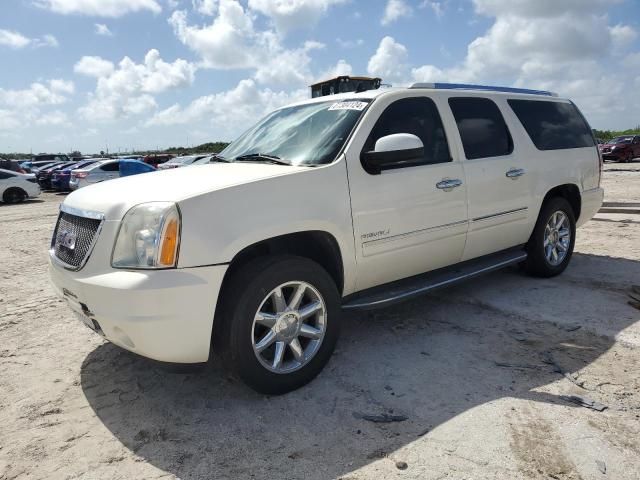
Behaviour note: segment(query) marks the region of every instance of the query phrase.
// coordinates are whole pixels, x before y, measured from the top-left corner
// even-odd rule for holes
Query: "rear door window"
[[[448,100],[458,128],[467,160],[508,155],[513,152],[513,141],[504,119],[497,105],[491,99],[472,97],[453,97]]]
[[[537,149],[542,150],[553,150],[590,147],[595,146],[592,132],[581,114],[572,103],[556,102],[552,101],[518,100],[510,99],[508,103],[522,124]]]
[[[100,166],[100,170],[107,172],[115,172],[119,171],[119,162],[113,162]]]

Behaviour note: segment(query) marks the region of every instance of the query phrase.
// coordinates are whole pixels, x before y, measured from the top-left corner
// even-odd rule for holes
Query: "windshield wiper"
[[[235,158],[235,161],[265,161],[277,164],[287,165],[291,165],[291,161],[273,155],[258,153],[250,153],[252,154],[241,155]]]
[[[219,162],[230,163],[230,160],[227,159],[219,155],[212,155],[210,158],[209,163]]]

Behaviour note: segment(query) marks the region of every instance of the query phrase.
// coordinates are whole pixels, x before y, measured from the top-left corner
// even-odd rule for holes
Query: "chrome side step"
[[[517,248],[503,251],[464,262],[448,267],[375,287],[344,297],[342,308],[347,310],[383,308],[431,291],[450,285],[521,262],[528,257],[522,246]]]

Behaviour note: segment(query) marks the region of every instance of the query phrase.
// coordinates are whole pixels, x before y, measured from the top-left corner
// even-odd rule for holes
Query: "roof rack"
[[[559,94],[549,91],[528,89],[496,86],[467,84],[443,83],[415,83],[409,88],[418,89],[422,88],[427,89],[450,90],[473,90],[490,91],[512,93],[537,95],[557,97]]]

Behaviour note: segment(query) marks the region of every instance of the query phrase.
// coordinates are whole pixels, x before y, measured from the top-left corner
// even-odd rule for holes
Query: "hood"
[[[141,203],[156,201],[165,201],[176,202],[210,192],[262,180],[273,177],[292,174],[308,169],[308,167],[294,167],[278,165],[249,163],[217,163],[213,164],[192,166],[185,168],[162,170],[102,182],[76,190],[65,199],[64,204],[74,208],[104,213],[107,220],[120,220],[131,207]]]

